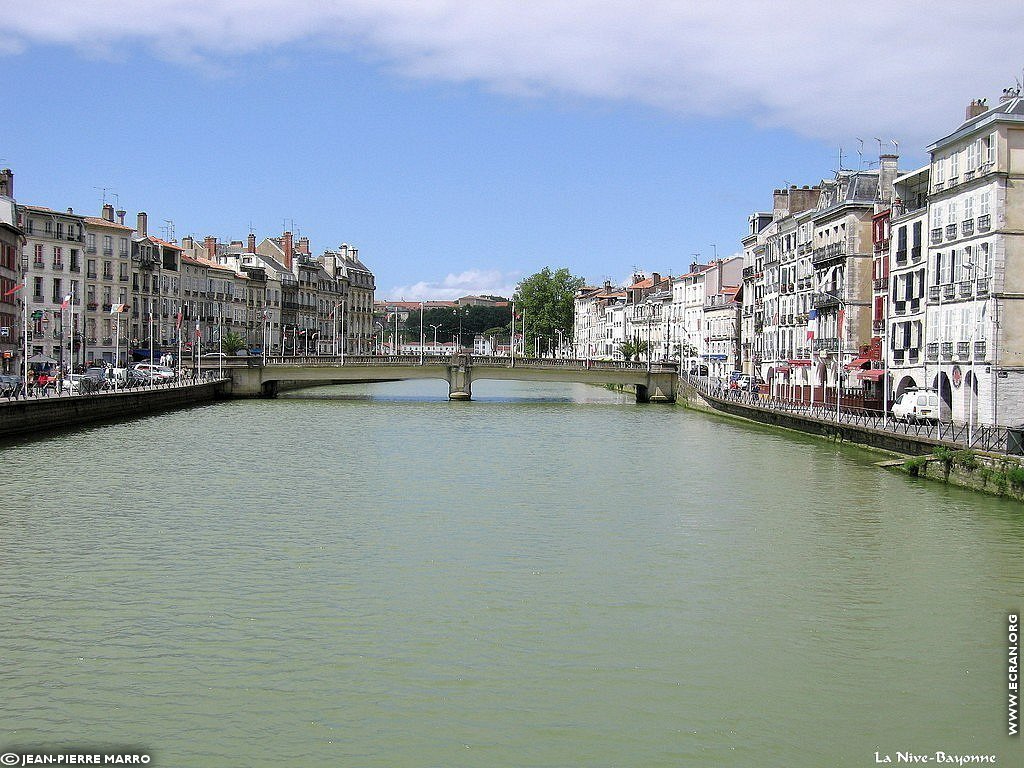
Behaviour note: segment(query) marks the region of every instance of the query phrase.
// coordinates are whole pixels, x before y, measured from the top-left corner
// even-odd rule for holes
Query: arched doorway
[[[919,387],[916,381],[913,377],[908,375],[903,377],[900,381],[894,393],[894,400],[898,400],[906,390]]]

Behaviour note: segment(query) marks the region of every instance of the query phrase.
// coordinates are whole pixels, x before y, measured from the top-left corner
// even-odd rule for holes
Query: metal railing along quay
[[[0,398],[7,402],[24,401],[66,399],[105,394],[121,394],[131,392],[161,391],[229,380],[225,377],[219,376],[216,371],[203,371],[201,375],[187,375],[183,372],[182,378],[163,381],[155,381],[151,384],[119,385],[116,389],[111,387],[83,392],[73,391],[69,388],[58,389],[52,386],[26,388],[22,381],[0,383]]]
[[[725,403],[734,403],[806,417],[819,421],[865,428],[897,435],[927,438],[966,448],[998,453],[1007,453],[1010,446],[1010,431],[1006,426],[970,424],[956,421],[942,421],[935,423],[898,421],[889,414],[883,414],[876,411],[847,407],[837,410],[835,401],[811,404],[755,391],[733,390],[718,382],[713,382],[707,377],[693,377],[683,374],[681,380],[705,398]]]

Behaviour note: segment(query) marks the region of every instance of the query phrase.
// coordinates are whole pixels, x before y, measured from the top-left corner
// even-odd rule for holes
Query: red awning
[[[859,379],[877,382],[883,379],[885,376],[886,371],[882,369],[871,369],[858,372],[857,376]]]
[[[797,367],[809,367],[812,365],[812,361],[809,359],[792,359],[788,361],[790,366]]]
[[[867,358],[858,358],[845,365],[846,370],[864,369],[869,368],[871,363],[871,360]]]
[[[790,372],[790,366],[785,364],[781,364],[774,368],[774,373],[786,373]]]

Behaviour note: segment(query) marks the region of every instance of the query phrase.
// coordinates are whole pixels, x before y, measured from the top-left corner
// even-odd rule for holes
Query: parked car
[[[730,387],[742,391],[757,391],[758,385],[760,381],[748,374],[741,374],[736,377]]]
[[[73,394],[78,394],[84,390],[83,387],[83,381],[85,378],[84,374],[69,374],[64,377],[59,387],[62,391],[69,391]]]
[[[144,373],[149,377],[151,373],[154,382],[167,381],[175,379],[175,371],[169,367],[145,362],[141,362],[134,365],[134,370]]]
[[[201,357],[204,359],[210,359],[225,358],[229,357],[225,353],[219,352],[210,352],[208,353],[204,353]]]
[[[938,393],[933,389],[913,389],[904,392],[891,408],[891,413],[894,419],[903,421],[908,423],[939,422],[941,413]]]

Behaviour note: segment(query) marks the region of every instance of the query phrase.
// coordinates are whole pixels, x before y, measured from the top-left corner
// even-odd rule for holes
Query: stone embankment
[[[680,402],[691,408],[711,413],[724,414],[745,420],[819,436],[837,441],[845,441],[899,455],[900,459],[881,461],[878,465],[886,469],[905,472],[911,476],[940,482],[980,492],[1024,501],[1024,464],[1019,456],[996,452],[973,450],[923,434],[904,434],[854,423],[838,423],[830,420],[716,396],[702,391],[683,380]]]
[[[0,439],[43,433],[100,421],[131,419],[162,411],[186,407],[214,400],[221,396],[225,385],[224,381],[218,380],[87,394],[5,400],[0,400]]]

